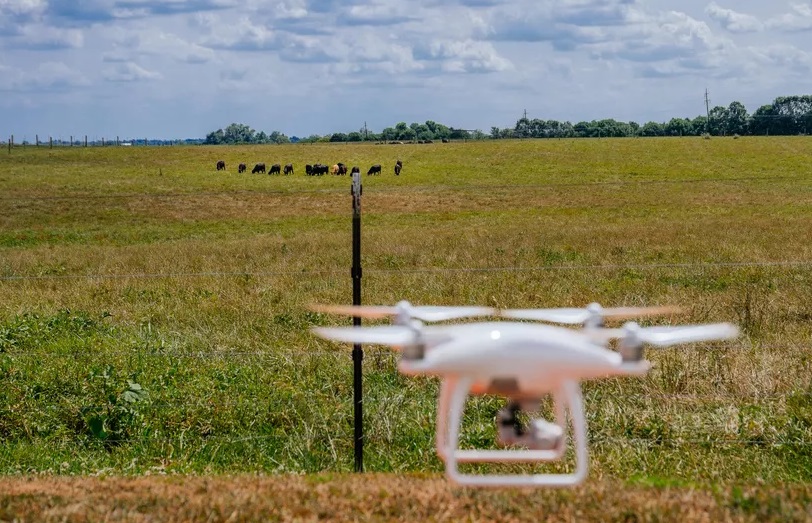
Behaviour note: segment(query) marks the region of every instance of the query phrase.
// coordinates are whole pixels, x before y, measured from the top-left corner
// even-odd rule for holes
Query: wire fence
[[[413,274],[417,273],[438,274],[521,272],[586,271],[601,270],[647,270],[670,269],[769,268],[785,268],[812,267],[812,260],[782,260],[784,261],[704,262],[647,263],[519,266],[480,267],[438,267],[364,268],[364,275],[387,274]],[[8,275],[0,276],[0,281],[63,280],[148,279],[173,279],[255,277],[305,277],[332,276],[345,278],[348,271],[344,269],[328,269],[330,270],[268,271],[211,271],[189,272],[63,274],[29,275]]]
[[[605,445],[609,444],[621,447],[625,445],[655,446],[661,448],[668,447],[675,448],[687,446],[704,447],[730,447],[734,446],[753,447],[759,449],[767,448],[790,447],[806,448],[812,446],[812,441],[796,439],[749,439],[710,437],[706,438],[658,437],[646,438],[613,436],[591,433],[586,437],[590,445]],[[287,437],[277,434],[258,434],[247,436],[232,436],[212,434],[192,434],[188,432],[174,437],[148,436],[137,438],[117,438],[112,436],[105,440],[98,440],[98,444],[111,443],[118,445],[146,444],[154,446],[170,445],[191,448],[198,446],[239,444],[246,443],[268,441],[286,441]]]

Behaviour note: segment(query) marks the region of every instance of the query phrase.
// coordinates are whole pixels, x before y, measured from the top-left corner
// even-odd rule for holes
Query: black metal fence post
[[[351,273],[353,281],[353,306],[361,305],[361,279],[362,275],[361,260],[361,200],[362,190],[360,169],[353,166],[351,193],[353,201],[352,236],[353,234],[352,256],[353,260]],[[363,472],[363,403],[362,372],[363,350],[361,344],[354,344],[352,354],[354,367],[353,376],[354,424],[354,459],[356,472]],[[361,317],[353,317],[353,326],[361,326]]]

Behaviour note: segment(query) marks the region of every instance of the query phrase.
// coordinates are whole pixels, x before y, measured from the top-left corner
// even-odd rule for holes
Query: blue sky
[[[256,129],[298,135],[359,130],[365,123],[376,132],[399,121],[435,120],[456,127],[489,130],[491,126],[512,126],[526,108],[529,117],[575,121],[607,118],[642,122],[703,114],[705,89],[709,89],[713,106],[741,100],[751,112],[779,96],[812,92],[812,0],[556,0],[385,0],[363,1],[313,0],[0,0],[0,137],[14,133],[17,138],[87,136],[91,138],[147,136],[157,138],[198,137],[232,122],[246,123]]]

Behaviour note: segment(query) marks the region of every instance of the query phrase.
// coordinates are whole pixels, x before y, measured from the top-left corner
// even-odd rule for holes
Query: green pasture
[[[656,485],[778,485],[812,479],[812,138],[738,138],[529,140],[415,145],[332,144],[228,147],[13,148],[0,153],[0,474],[75,474],[344,472],[352,470],[352,368],[349,348],[313,337],[310,326],[350,322],[307,311],[310,302],[350,303],[351,205],[349,177],[305,177],[304,163],[383,164],[381,176],[363,176],[364,303],[483,304],[504,307],[671,304],[685,307],[685,314],[652,322],[736,322],[744,333],[735,341],[648,352],[656,368],[644,379],[616,379],[584,384],[592,454],[590,477]],[[394,355],[382,347],[368,347],[365,360],[366,468],[375,472],[441,471],[433,446],[437,381],[399,376]],[[499,398],[472,399],[464,428],[466,445],[492,445]],[[294,176],[250,175],[255,162],[295,164]],[[405,163],[401,177],[391,171],[397,158]],[[226,173],[214,171],[218,159],[227,161]],[[236,174],[239,162],[248,164],[249,173]]]

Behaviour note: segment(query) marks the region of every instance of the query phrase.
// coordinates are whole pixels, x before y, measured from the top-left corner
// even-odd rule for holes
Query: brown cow
[[[216,164],[216,170],[218,171],[222,170],[226,170],[226,165],[224,161],[223,160],[219,160]]]
[[[333,175],[338,175],[339,173],[339,168],[338,164],[334,164],[332,167],[331,171]]]
[[[394,168],[395,175],[399,175],[402,169],[402,164],[401,160],[397,160],[397,161]]]

